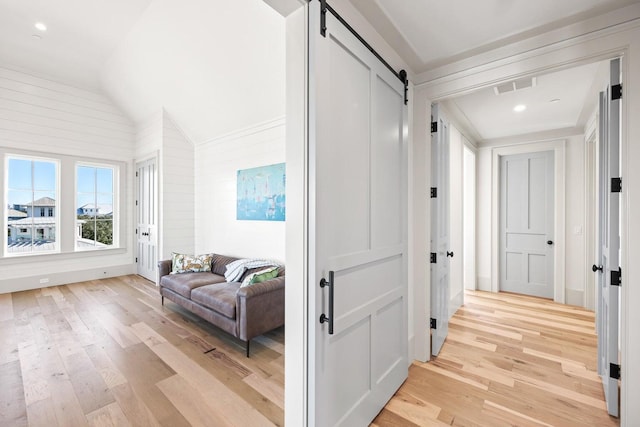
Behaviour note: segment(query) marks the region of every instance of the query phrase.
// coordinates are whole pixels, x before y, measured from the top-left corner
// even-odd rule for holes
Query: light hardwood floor
[[[282,328],[252,342],[250,359],[245,358],[243,343],[168,301],[163,308],[154,285],[136,275],[0,295],[0,426],[129,426],[225,426],[283,426],[284,332]],[[465,295],[465,306],[452,317],[448,338],[439,357],[427,364],[413,363],[407,381],[376,419],[373,426],[419,426],[442,425],[471,426],[615,426],[619,423],[605,413],[601,384],[595,371],[596,347],[593,313],[532,297],[474,292]]]
[[[410,368],[409,377],[393,398],[374,421],[373,426],[422,426],[443,425],[466,426],[617,426],[618,420],[607,415],[601,383],[596,371],[596,342],[594,314],[579,308],[557,304],[547,300],[504,293],[468,292],[465,296],[465,304],[452,318],[449,325],[449,334],[439,356],[428,363],[414,363]]]
[[[162,307],[158,292],[153,284],[136,275],[0,295],[0,426],[173,426],[282,426],[284,422],[284,331],[282,327],[251,342],[251,358],[245,358],[243,343],[168,301]]]

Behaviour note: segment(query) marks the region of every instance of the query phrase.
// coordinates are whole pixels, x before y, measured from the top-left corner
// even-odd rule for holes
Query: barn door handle
[[[328,322],[329,324],[328,331],[329,335],[333,335],[334,331],[334,271],[329,271],[329,279],[328,281],[322,278],[320,282],[320,288],[329,287],[329,312],[328,316],[322,313],[319,320],[321,324]]]
[[[447,257],[453,257],[454,255],[454,253],[452,252],[447,251],[446,254]]]
[[[603,267],[602,265],[598,266],[597,267],[594,263],[594,265],[592,265],[592,271],[594,272],[598,271],[602,272],[603,271]]]

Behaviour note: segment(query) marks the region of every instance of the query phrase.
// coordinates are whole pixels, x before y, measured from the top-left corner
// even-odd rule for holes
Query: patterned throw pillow
[[[244,287],[249,286],[256,283],[260,283],[274,278],[278,276],[278,268],[279,267],[275,266],[247,275],[242,282],[240,287]]]
[[[172,270],[170,274],[175,274],[191,272],[207,272],[211,271],[211,263],[213,254],[191,255],[177,253],[173,252],[172,255]]]

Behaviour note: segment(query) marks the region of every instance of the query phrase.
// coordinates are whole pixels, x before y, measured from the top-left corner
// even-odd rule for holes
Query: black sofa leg
[[[161,304],[164,305],[164,296],[161,296]]]
[[[247,340],[246,343],[246,357],[249,358],[250,352],[250,340]]]

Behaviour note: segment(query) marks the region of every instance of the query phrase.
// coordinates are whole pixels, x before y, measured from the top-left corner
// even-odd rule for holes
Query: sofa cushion
[[[172,269],[171,274],[180,274],[190,272],[207,272],[211,271],[212,254],[192,255],[173,252],[172,255]]]
[[[192,301],[196,302],[221,314],[229,318],[235,319],[236,315],[236,294],[241,284],[237,282],[228,283],[224,282],[200,287],[192,291],[191,296]]]
[[[238,260],[238,258],[227,256],[216,254],[212,254],[212,265],[211,269],[213,273],[219,275],[224,276],[226,269],[227,264]]]
[[[209,272],[198,272],[194,273],[186,273],[163,276],[160,281],[160,286],[170,289],[186,298],[191,298],[192,290],[212,283],[225,282],[224,276],[220,276]]]

